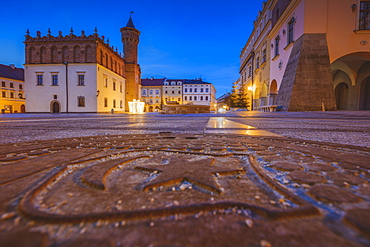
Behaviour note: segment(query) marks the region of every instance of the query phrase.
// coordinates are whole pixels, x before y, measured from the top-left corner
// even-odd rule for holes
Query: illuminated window
[[[85,97],[83,96],[78,96],[78,107],[85,107]]]

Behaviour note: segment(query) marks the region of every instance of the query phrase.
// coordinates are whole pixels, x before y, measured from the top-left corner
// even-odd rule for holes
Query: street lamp
[[[249,86],[248,89],[250,92],[251,90],[251,111],[253,111],[253,86]]]

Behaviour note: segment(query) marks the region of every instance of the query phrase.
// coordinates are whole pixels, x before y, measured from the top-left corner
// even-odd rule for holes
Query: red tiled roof
[[[17,68],[6,65],[0,64],[0,77],[12,79],[23,81],[24,81],[24,69],[22,68]]]

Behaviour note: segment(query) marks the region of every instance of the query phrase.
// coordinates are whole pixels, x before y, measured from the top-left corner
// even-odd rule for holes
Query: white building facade
[[[205,105],[210,106],[210,110],[214,112],[217,108],[216,93],[216,91],[214,87],[212,83],[205,82],[200,79],[196,80],[184,80],[183,87],[183,100],[184,104]]]

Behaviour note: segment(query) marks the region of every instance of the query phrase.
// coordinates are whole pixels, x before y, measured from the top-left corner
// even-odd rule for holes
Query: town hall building
[[[138,64],[138,47],[140,31],[136,29],[130,16],[127,26],[121,29],[124,57],[119,53],[117,48],[114,48],[104,36],[99,36],[96,28],[92,35],[86,35],[83,30],[79,36],[74,34],[71,28],[69,35],[62,35],[62,31],[56,36],[52,36],[50,29],[45,37],[39,32],[32,38],[27,30],[25,42],[26,48],[25,79],[26,112],[62,113],[97,112],[123,112],[128,111],[128,102],[140,97],[141,70]]]

